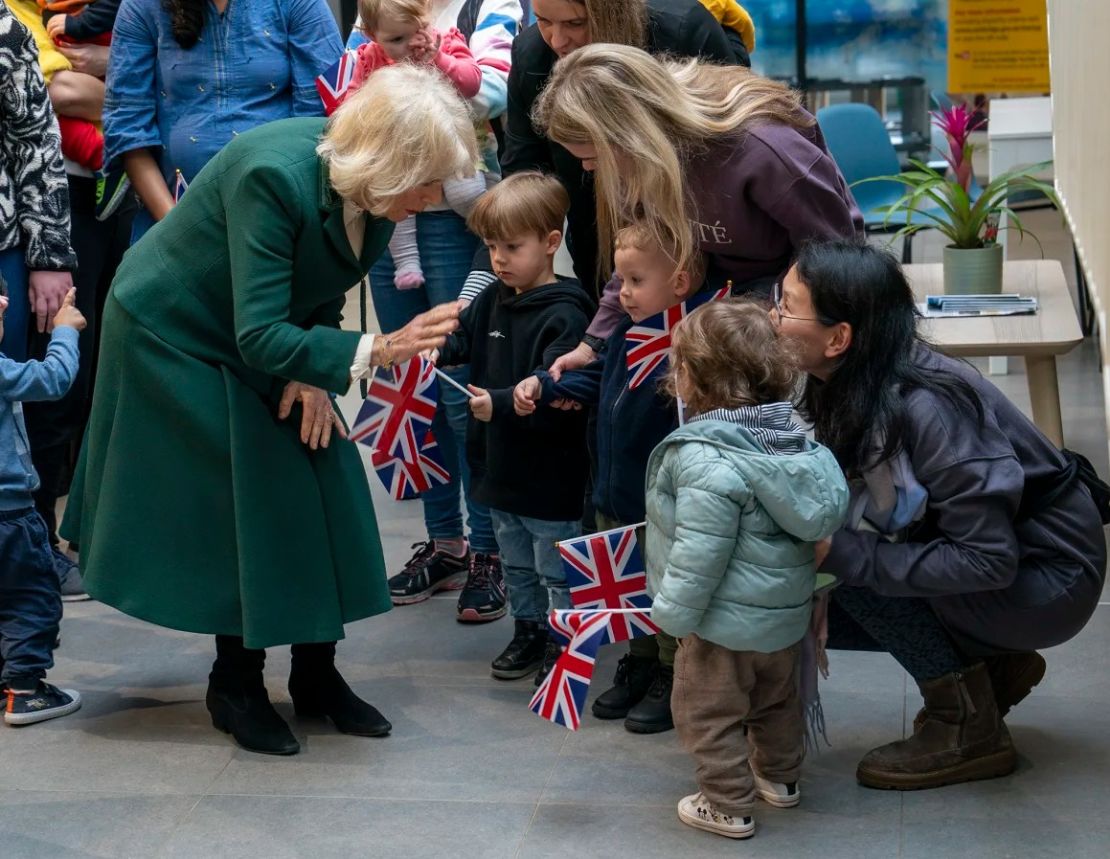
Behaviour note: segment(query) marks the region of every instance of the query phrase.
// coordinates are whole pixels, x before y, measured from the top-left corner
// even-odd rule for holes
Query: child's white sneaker
[[[800,791],[796,782],[792,783],[780,783],[767,780],[753,772],[757,796],[769,804],[779,808],[791,808],[797,806],[800,801]]]
[[[681,799],[676,807],[680,821],[690,826],[735,839],[745,839],[754,836],[755,826],[752,816],[735,817],[721,813],[700,792]]]

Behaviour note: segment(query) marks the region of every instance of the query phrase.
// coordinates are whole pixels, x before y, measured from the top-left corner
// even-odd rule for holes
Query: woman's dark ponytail
[[[205,20],[207,0],[164,0],[164,8],[170,14],[172,23],[172,30],[175,41],[184,49],[191,49],[198,41],[202,32]]]

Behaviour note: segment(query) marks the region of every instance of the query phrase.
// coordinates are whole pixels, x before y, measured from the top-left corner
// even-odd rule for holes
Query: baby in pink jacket
[[[482,80],[481,68],[473,56],[464,36],[455,28],[440,32],[428,23],[431,19],[430,0],[359,0],[358,7],[362,30],[372,41],[359,47],[356,65],[346,97],[357,90],[373,71],[395,63],[407,61],[434,65],[454,84],[461,96],[468,99],[478,95]],[[397,225],[389,247],[395,268],[395,285],[401,289],[417,288],[425,284],[417,240],[416,222],[414,216]],[[444,201],[464,219],[487,188],[487,173],[479,171],[470,177],[444,181]]]

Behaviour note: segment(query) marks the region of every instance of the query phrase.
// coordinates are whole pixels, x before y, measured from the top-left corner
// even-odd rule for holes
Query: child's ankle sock
[[[436,551],[457,558],[463,558],[467,553],[468,549],[467,542],[464,537],[449,539],[435,539],[434,544]]]

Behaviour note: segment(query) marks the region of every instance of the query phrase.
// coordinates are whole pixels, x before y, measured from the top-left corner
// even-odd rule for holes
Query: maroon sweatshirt
[[[746,282],[784,275],[799,245],[811,238],[845,238],[863,232],[863,218],[816,125],[801,130],[776,122],[767,122],[747,130],[740,137],[714,142],[691,158],[686,173],[689,193],[697,208],[695,228],[701,249],[716,276],[730,279],[739,293]],[[603,338],[610,334],[623,313],[618,299],[619,285],[611,279],[588,333]]]

